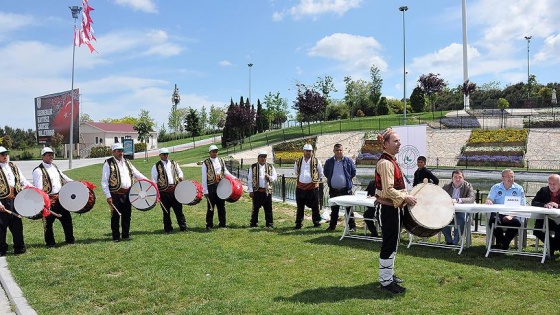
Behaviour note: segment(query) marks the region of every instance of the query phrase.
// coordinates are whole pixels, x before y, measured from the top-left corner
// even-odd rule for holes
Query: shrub
[[[138,142],[134,144],[134,151],[135,153],[140,152],[144,152],[146,148],[146,143],[142,142]]]
[[[111,156],[112,154],[111,148],[104,146],[96,146],[98,147],[93,147],[91,148],[89,157],[92,158],[98,158],[100,157]]]

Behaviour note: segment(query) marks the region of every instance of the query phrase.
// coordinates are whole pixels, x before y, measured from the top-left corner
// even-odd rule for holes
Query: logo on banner
[[[406,146],[401,147],[399,151],[399,161],[402,167],[406,169],[411,169],[417,167],[416,161],[417,161],[418,156],[420,156],[419,151],[415,146],[409,145],[404,145]]]

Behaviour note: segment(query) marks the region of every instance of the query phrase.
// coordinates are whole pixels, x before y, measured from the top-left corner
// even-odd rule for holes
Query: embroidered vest
[[[398,164],[389,154],[385,153],[383,153],[380,157],[378,162],[383,159],[390,161],[394,166],[394,182],[393,187],[398,190],[401,190],[406,188],[406,186],[404,182],[404,178],[402,174],[401,170]],[[376,168],[375,177],[375,186],[377,190],[382,190],[382,186],[381,177],[377,171],[377,169]]]
[[[259,187],[259,181],[260,183],[259,176],[259,163],[256,163],[251,165],[252,173],[252,185],[253,191],[257,191]],[[273,174],[272,173],[272,164],[266,162],[265,167],[265,173],[269,175]],[[268,194],[270,194],[272,189],[271,190],[271,186],[269,182],[266,182],[266,190]]]
[[[310,162],[310,166],[312,182],[315,183],[319,183],[319,175],[317,167],[318,163],[318,162],[317,158],[313,157],[311,157]],[[296,177],[299,182],[299,177],[301,173],[301,169],[302,165],[303,157],[302,157],[297,160],[296,161],[296,166],[297,172]]]
[[[42,174],[42,183],[43,187],[41,187],[42,190],[48,194],[51,194],[52,190],[52,182],[47,170],[42,163],[33,170],[39,168]],[[67,181],[63,178],[61,173],[57,166],[54,164],[52,164],[52,167],[55,167],[56,170],[59,174],[60,184],[63,185],[67,183]]]
[[[210,185],[217,184],[220,180],[217,176],[212,162],[210,158],[209,158],[202,162],[206,165],[207,171],[207,185]],[[225,165],[223,160],[222,158],[218,158],[220,165],[221,165],[222,173],[223,174],[225,169]]]
[[[10,195],[10,188],[6,174],[2,171],[0,171],[0,199],[4,199]],[[14,189],[16,194],[20,192],[23,188],[20,181],[20,175],[19,170],[15,164],[11,162],[7,162],[12,171],[15,177],[15,185]]]
[[[108,164],[110,171],[109,180],[108,182],[109,186],[109,190],[112,192],[118,191],[121,187],[121,177],[116,158],[112,157],[106,160]],[[134,177],[132,167],[129,160],[123,158],[125,163],[124,163],[128,169],[129,174],[131,183],[134,183]]]
[[[159,160],[156,164],[157,178],[157,186],[160,191],[164,191],[164,190],[168,189],[169,184],[169,180],[167,174],[163,161]],[[179,169],[178,163],[172,160],[169,160],[168,163],[171,163],[171,169],[173,176],[173,185],[177,185],[178,181],[178,167]]]

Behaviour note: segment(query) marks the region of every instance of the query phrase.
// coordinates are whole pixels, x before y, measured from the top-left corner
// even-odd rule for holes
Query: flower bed
[[[486,130],[475,129],[473,130],[467,143],[469,145],[484,144],[482,145],[501,144],[507,143],[507,145],[518,145],[520,144],[525,145],[527,141],[528,131],[525,129],[508,129]]]
[[[523,156],[515,155],[516,156],[500,155],[470,155],[468,156],[464,155],[460,155],[459,160],[457,164],[459,166],[476,166],[499,167],[524,167]]]
[[[275,150],[274,155],[274,163],[291,164],[295,163],[295,161],[299,158],[303,156],[302,151],[282,151],[276,152]]]
[[[469,129],[473,128],[479,128],[481,127],[480,123],[477,118],[471,117],[448,117],[440,119],[440,123],[447,128],[465,128]]]
[[[528,131],[524,129],[501,129],[497,130],[473,130],[470,137],[459,158],[457,166],[476,166],[499,167],[523,167],[523,158],[525,154]]]
[[[462,150],[462,154],[466,156],[483,155],[494,155],[515,156],[523,156],[525,153],[525,147],[521,146],[467,146]]]

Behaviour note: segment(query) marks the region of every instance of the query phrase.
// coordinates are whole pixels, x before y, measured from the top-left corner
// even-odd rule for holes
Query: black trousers
[[[7,233],[8,228],[12,234],[14,251],[14,254],[20,254],[26,252],[26,247],[24,241],[23,230],[23,226],[22,219],[16,217],[5,212],[0,212],[0,256],[5,256],[7,251],[9,247],[6,241]],[[5,208],[11,211],[15,211],[14,206],[14,199],[0,199],[0,203],[2,203]]]
[[[396,252],[399,240],[401,227],[400,217],[400,209],[392,206],[378,204],[375,206],[380,208],[379,213],[380,223],[382,234],[382,243],[380,251],[380,259],[389,259],[392,254]]]
[[[337,224],[339,216],[339,212],[340,206],[338,205],[334,205],[336,206],[331,206],[331,213],[329,226],[332,228],[335,228]],[[330,198],[347,195],[352,195],[345,189],[341,190],[329,189],[329,196]],[[349,222],[349,228],[355,228],[356,226],[355,221],[353,217],[352,207],[350,207],[352,206],[346,207],[346,215],[350,217]]]
[[[318,225],[321,220],[319,209],[319,189],[317,188],[310,190],[305,190],[298,188],[296,190],[296,201],[297,205],[296,220],[296,226],[301,226],[304,218],[304,210],[305,206],[311,208],[312,212],[312,218],[314,225]]]
[[[509,228],[504,232],[502,228],[494,228],[493,234],[496,239],[496,244],[503,245],[501,246],[505,248],[509,248],[509,245],[514,238],[518,235],[518,229],[514,228]],[[498,224],[503,226],[514,227],[520,227],[521,223],[518,217],[515,217],[511,220],[505,223],[503,219],[506,215],[499,214],[498,220]],[[490,222],[489,224],[491,228],[495,222],[496,213],[492,212],[490,218]]]
[[[551,253],[556,250],[560,250],[560,226],[554,220],[548,219],[549,229],[550,232],[554,232],[554,238],[549,234],[549,241]],[[544,243],[545,239],[545,232],[536,230],[532,232],[536,237]],[[535,221],[534,228],[543,228],[544,224],[544,219],[536,219]]]
[[[375,219],[378,215],[374,207],[367,207],[363,214],[364,219]],[[371,232],[372,236],[378,237],[378,232],[374,221],[368,220],[364,220],[369,231]],[[376,219],[379,220],[379,218]]]
[[[122,226],[122,239],[128,239],[130,235],[131,209],[132,207],[129,198],[128,194],[112,194],[111,195],[114,205],[118,210],[121,214],[120,217],[116,211],[112,211],[111,218],[111,224],[112,236],[113,240],[120,240],[121,237],[120,228]]]
[[[265,216],[266,226],[271,228],[273,225],[272,202],[272,194],[268,194],[268,196],[266,192],[253,191],[252,205],[253,205],[250,224],[255,227],[258,223],[258,214],[261,207],[263,208]]]
[[[213,224],[214,212],[214,207],[216,207],[218,211],[218,218],[220,227],[226,227],[226,215],[225,200],[221,199],[217,196],[217,184],[213,185],[208,185],[208,198],[210,202],[207,202],[206,225],[207,228],[211,228],[215,225]]]
[[[175,198],[174,192],[165,192],[161,191],[160,196],[161,202],[167,211],[162,209],[163,215],[163,223],[165,232],[169,232],[173,230],[171,219],[171,208],[175,214],[176,219],[179,227],[181,231],[187,230],[186,219],[182,209],[183,205]]]
[[[54,237],[53,224],[57,218],[60,222],[64,232],[65,238],[65,242],[70,244],[74,243],[75,239],[73,233],[73,225],[71,213],[67,210],[63,208],[58,200],[53,204],[51,204],[50,210],[62,216],[59,218],[52,214],[48,216],[44,219],[44,239],[47,246],[54,246],[56,242]]]

